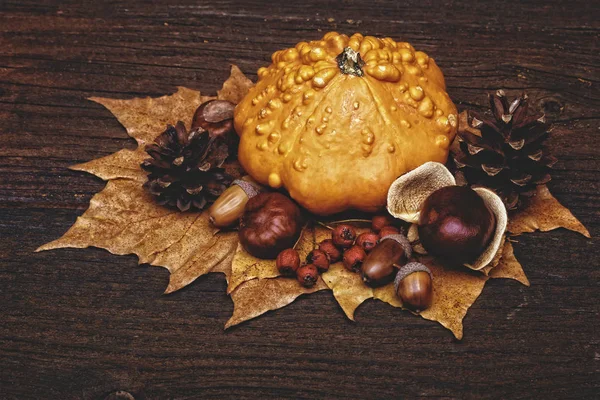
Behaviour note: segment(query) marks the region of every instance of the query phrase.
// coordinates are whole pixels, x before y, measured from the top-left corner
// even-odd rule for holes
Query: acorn
[[[295,276],[297,271],[300,266],[300,258],[298,253],[294,248],[290,248],[284,250],[280,252],[276,259],[276,265],[280,273],[285,276]]]
[[[315,265],[320,272],[324,272],[328,270],[330,265],[329,256],[322,250],[318,249],[314,249],[307,255],[306,260],[307,264],[311,264]]]
[[[337,246],[345,249],[350,247],[353,245],[356,238],[356,230],[352,226],[345,224],[341,224],[332,229],[332,237],[333,243]]]
[[[360,271],[363,262],[367,256],[364,250],[361,246],[355,245],[345,251],[343,255],[343,263],[346,269],[352,272],[356,272]]]
[[[494,234],[496,225],[496,218],[479,194],[469,187],[457,186],[448,186],[437,190],[427,197],[421,209],[418,225],[418,232],[421,243],[427,252],[442,259],[453,263],[460,264],[472,262],[484,251]]]
[[[307,264],[300,267],[296,272],[297,280],[305,287],[309,288],[315,285],[318,280],[319,276],[318,274],[318,270],[316,266],[312,264]]]
[[[242,214],[249,199],[260,193],[260,186],[248,176],[245,176],[241,179],[233,181],[232,185],[222,193],[211,207],[208,212],[210,222],[216,227],[223,228],[229,227],[237,223]]]
[[[379,240],[379,236],[377,233],[368,231],[364,232],[357,237],[355,244],[360,246],[364,249],[367,254],[378,244]]]
[[[402,267],[398,272],[395,279],[395,288],[397,296],[402,300],[403,306],[416,312],[420,312],[425,310],[431,306],[433,294],[431,271],[423,264],[416,262],[410,262]]]
[[[342,259],[342,253],[340,249],[334,244],[332,239],[327,239],[318,244],[318,248],[326,253],[328,257],[330,264],[338,262]]]
[[[403,235],[397,234],[382,237],[379,244],[373,248],[364,261],[361,268],[362,276],[364,281],[367,285],[376,287],[384,285],[392,281],[397,270],[401,266],[411,257],[412,253],[411,246],[407,238]]]

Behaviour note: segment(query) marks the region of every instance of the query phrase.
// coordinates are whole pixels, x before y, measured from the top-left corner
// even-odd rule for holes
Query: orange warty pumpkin
[[[293,199],[313,213],[325,215],[349,209],[375,211],[384,207],[389,186],[396,178],[428,161],[445,162],[457,127],[457,110],[447,94],[442,73],[434,60],[407,43],[355,34],[351,37],[330,31],[319,41],[297,43],[296,47],[274,52],[271,66],[258,69],[258,82],[236,108],[234,121],[236,130],[240,135],[239,160],[245,170],[257,181],[274,188],[285,187]]]

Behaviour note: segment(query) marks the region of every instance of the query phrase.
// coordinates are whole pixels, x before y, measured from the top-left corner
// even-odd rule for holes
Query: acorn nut
[[[395,280],[395,287],[397,296],[402,300],[403,306],[416,312],[420,312],[425,310],[431,306],[433,294],[431,271],[423,264],[416,262],[410,262],[401,268],[397,274]]]
[[[229,188],[224,191],[210,208],[208,212],[210,222],[215,226],[219,228],[225,228],[234,225],[239,219],[243,213],[246,205],[249,199],[257,195],[260,191],[259,185],[248,176],[245,176],[241,179],[235,180]]]
[[[404,235],[394,234],[382,238],[379,244],[373,248],[364,261],[361,268],[363,279],[367,285],[375,287],[385,285],[393,280],[398,268],[405,263],[412,256],[412,251],[411,246],[407,239]]]

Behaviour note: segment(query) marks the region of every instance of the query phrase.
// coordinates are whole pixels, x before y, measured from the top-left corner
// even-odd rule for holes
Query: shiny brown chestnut
[[[270,192],[257,194],[247,202],[243,215],[240,219],[239,238],[243,248],[255,257],[266,259],[274,259],[282,250],[292,247],[298,239],[302,228],[302,220],[300,208],[290,199],[281,193]]]
[[[221,100],[209,100],[209,101],[202,103],[195,111],[192,122],[192,129],[200,127],[208,131],[214,137],[226,135],[231,133],[235,133],[233,126],[233,120],[235,105],[229,101]]]
[[[416,312],[424,311],[425,309],[429,308],[432,302],[433,293],[431,271],[423,264],[416,262],[412,262],[403,266],[398,272],[395,279],[395,285],[396,293],[402,301],[404,307],[412,310]]]
[[[460,186],[448,186],[437,190],[426,199],[420,212],[418,231],[421,243],[427,252],[449,262],[459,264],[471,262],[477,258],[485,248],[494,234],[496,221],[494,215],[479,195],[471,188]]]
[[[361,268],[363,280],[370,286],[375,287],[385,285],[393,280],[398,268],[405,263],[411,257],[412,253],[411,246],[407,239],[404,235],[395,234],[383,237],[378,245],[373,248],[364,261]]]

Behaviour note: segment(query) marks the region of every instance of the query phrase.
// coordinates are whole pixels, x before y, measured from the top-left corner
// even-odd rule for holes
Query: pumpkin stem
[[[361,77],[365,74],[362,69],[365,63],[358,52],[347,46],[336,58],[337,63],[339,68],[342,73]]]

